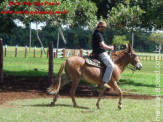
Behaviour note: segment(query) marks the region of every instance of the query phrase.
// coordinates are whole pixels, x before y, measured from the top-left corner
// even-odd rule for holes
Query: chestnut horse
[[[76,89],[81,78],[85,80],[90,83],[94,83],[100,85],[104,84],[103,83],[102,78],[104,72],[103,69],[96,67],[90,65],[86,63],[84,57],[74,56],[69,58],[63,63],[62,64],[58,73],[56,79],[50,86],[47,90],[49,94],[55,94],[55,96],[51,105],[55,105],[56,100],[57,101],[59,90],[65,85],[71,81],[72,81],[72,87],[71,85],[70,95],[72,99],[73,105],[74,107],[78,107],[74,97]],[[118,85],[117,86],[117,81],[119,81],[121,75],[124,70],[129,63],[134,66],[137,70],[140,70],[142,67],[142,65],[138,57],[135,52],[132,48],[130,44],[127,44],[125,50],[118,51],[113,53],[114,65],[114,69],[110,80],[109,83],[110,86],[119,93],[119,109],[123,108],[122,107],[122,92]],[[100,92],[97,103],[96,104],[97,108],[101,108],[99,106],[99,103],[103,94],[106,89],[107,88],[103,88]],[[64,68],[65,70],[65,76],[62,82],[61,83],[61,78],[63,70]]]

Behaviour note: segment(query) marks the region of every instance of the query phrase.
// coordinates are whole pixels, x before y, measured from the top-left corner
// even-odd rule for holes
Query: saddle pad
[[[101,63],[94,62],[90,57],[86,56],[84,57],[85,59],[86,63],[92,66],[99,67],[97,68],[102,68]]]

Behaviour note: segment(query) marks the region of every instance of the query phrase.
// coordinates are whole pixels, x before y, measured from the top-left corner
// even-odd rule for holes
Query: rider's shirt
[[[104,40],[102,35],[100,31],[96,30],[95,30],[92,37],[92,47],[93,53],[97,55],[102,53],[105,52],[105,49],[100,46],[100,42],[103,42]]]

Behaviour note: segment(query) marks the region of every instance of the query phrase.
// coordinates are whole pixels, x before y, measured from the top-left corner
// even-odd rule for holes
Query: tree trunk
[[[58,36],[57,43],[57,47],[56,51],[58,54],[59,42],[59,29],[58,31]],[[58,58],[58,55],[57,56]]]
[[[29,46],[29,51],[30,53],[31,45],[31,22],[30,25],[30,33]]]
[[[49,80],[48,79],[49,83],[50,85],[53,81],[53,70],[54,72],[53,67],[53,42],[51,42],[53,41],[49,42],[49,72],[48,74]]]
[[[134,33],[132,31],[132,49],[134,45]]]
[[[3,41],[0,37],[0,83],[3,83]]]
[[[46,53],[43,45],[41,40],[39,36],[38,29],[38,24],[37,26],[38,23],[36,21],[36,27],[37,37],[44,51],[44,53]]]

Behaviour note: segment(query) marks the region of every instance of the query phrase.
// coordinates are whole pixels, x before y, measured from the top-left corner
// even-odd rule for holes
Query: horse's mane
[[[119,58],[123,56],[126,51],[127,50],[120,50],[112,53],[112,57],[113,61],[117,61]]]

